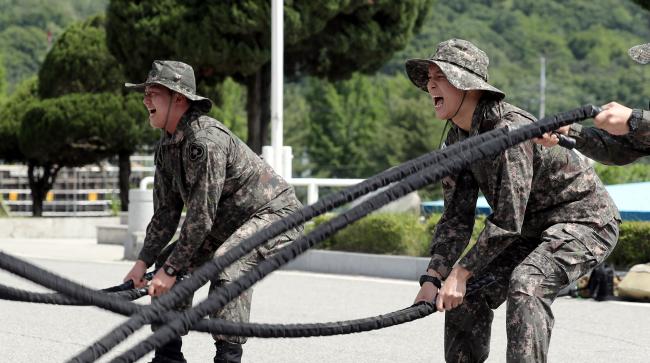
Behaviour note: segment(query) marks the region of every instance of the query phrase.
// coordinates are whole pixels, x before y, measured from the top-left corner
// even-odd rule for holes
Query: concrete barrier
[[[97,225],[97,244],[124,245],[124,243],[128,238],[128,226],[120,224],[118,225]]]
[[[151,219],[154,213],[153,198],[153,193],[151,190],[131,189],[129,192],[128,231],[129,234],[145,231],[147,226]]]
[[[128,239],[124,241],[124,260],[135,260],[143,246],[145,236],[145,232],[136,232],[130,234]]]
[[[119,225],[119,217],[32,217],[12,217],[10,218],[0,218],[0,238],[87,238],[91,239],[97,237],[96,225]]]
[[[381,255],[357,253],[320,250],[314,250],[312,249],[304,253],[295,260],[284,266],[283,269],[335,274],[356,275],[389,278],[412,280],[418,280],[421,274],[425,273],[430,259],[423,257]]]

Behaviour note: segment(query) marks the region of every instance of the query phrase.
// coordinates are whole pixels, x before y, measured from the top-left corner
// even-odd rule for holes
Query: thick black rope
[[[514,145],[551,131],[568,124],[594,116],[599,110],[593,106],[584,107],[543,119],[538,122],[523,126],[511,132],[502,128],[483,134],[491,136],[486,142],[475,148],[462,148],[451,155],[450,148],[440,151],[446,158],[439,165],[411,176],[382,193],[321,225],[309,234],[282,249],[272,257],[263,261],[250,272],[212,294],[205,300],[191,309],[184,312],[181,317],[169,323],[158,330],[149,337],[115,359],[116,362],[132,362],[140,358],[152,350],[165,344],[174,338],[187,332],[191,326],[213,311],[217,311],[259,280],[319,242],[353,222],[393,200],[431,183],[439,181],[442,177],[453,174],[469,166],[473,162],[489,156],[493,156]],[[208,262],[198,270],[192,278],[185,280],[188,284],[195,280],[200,281],[208,276],[203,276],[212,264]],[[170,295],[183,294],[180,289]],[[468,145],[462,142],[458,144]]]
[[[12,301],[17,301],[35,303],[63,305],[86,306],[89,304],[73,299],[66,295],[58,293],[38,293],[15,288],[0,284],[0,299]],[[136,300],[147,295],[147,288],[141,288],[135,289],[132,279],[121,284],[99,290],[101,292],[107,293],[114,297],[130,301]],[[150,281],[156,271],[152,271],[145,274],[143,278]]]
[[[329,195],[312,205],[305,207],[293,214],[272,224],[244,241],[221,256],[207,263],[194,273],[194,278],[181,281],[176,287],[177,294],[165,294],[150,306],[152,313],[147,313],[144,309],[142,314],[147,316],[136,316],[113,330],[75,358],[85,358],[77,361],[87,361],[100,356],[119,343],[114,340],[116,335],[123,336],[137,330],[149,321],[156,318],[160,311],[169,309],[184,299],[208,281],[210,276],[214,276],[224,268],[247,254],[260,244],[325,212],[351,201],[360,196],[408,176],[421,169],[435,164],[446,158],[448,154],[474,147],[493,138],[496,134],[488,132],[450,146],[442,153],[437,150],[385,171],[363,182],[337,193]],[[597,112],[594,106],[587,106],[575,111],[589,113],[588,117],[593,117]],[[540,121],[552,122],[553,118],[549,117]],[[577,121],[581,118],[577,117],[572,120]],[[197,276],[198,271],[203,274]]]
[[[0,299],[12,301],[35,303],[80,306],[87,306],[91,304],[80,301],[60,293],[38,293],[15,288],[0,284]],[[138,289],[133,289],[106,293],[110,296],[130,301],[136,300],[147,295],[147,288],[142,288]]]
[[[452,147],[448,148],[451,149],[451,148]]]
[[[277,338],[281,337],[288,338],[335,335],[355,333],[387,327],[404,323],[421,318],[433,313],[435,309],[415,305],[408,308],[378,316],[354,320],[324,323],[298,324],[267,324],[245,323],[235,323],[217,319],[202,319],[192,329],[202,332],[236,336],[246,336],[266,338]],[[50,275],[56,279],[64,279],[45,271],[39,271],[37,267],[21,261],[15,258],[5,258],[0,255],[0,260],[9,271],[24,269],[28,267],[40,276]],[[482,279],[472,282],[467,288],[468,296],[477,291],[488,286],[494,282],[490,275]],[[158,323],[162,323],[178,316],[179,312],[167,312],[162,320],[154,321]],[[71,305],[77,304],[77,301],[71,300]],[[28,278],[29,274],[20,274]],[[21,269],[13,267],[21,265]],[[16,293],[20,295],[22,290]]]
[[[145,307],[126,300],[114,297],[104,292],[94,290],[70,280],[58,276],[42,268],[0,251],[0,268],[36,283],[52,290],[65,294],[73,299],[90,305],[94,305],[110,311],[124,315],[130,315]]]
[[[194,326],[194,330],[223,335],[256,337],[265,338],[289,338],[325,336],[348,334],[380,329],[401,324],[422,318],[436,312],[434,304],[427,302],[419,302],[407,308],[386,314],[367,318],[346,321],[323,323],[299,324],[269,324],[235,323],[219,319],[208,320],[204,319]],[[489,275],[471,282],[467,285],[466,296],[470,296],[491,285],[495,282],[494,276]]]

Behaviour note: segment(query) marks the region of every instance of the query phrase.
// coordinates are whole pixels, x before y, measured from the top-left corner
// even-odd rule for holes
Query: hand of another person
[[[594,122],[595,126],[608,132],[613,135],[626,135],[629,131],[628,120],[632,113],[632,109],[615,102],[611,102],[601,107],[604,110],[594,117]]]

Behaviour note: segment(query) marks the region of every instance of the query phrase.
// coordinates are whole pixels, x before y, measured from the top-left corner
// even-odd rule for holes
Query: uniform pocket
[[[266,242],[260,245],[256,248],[257,252],[264,258],[267,258],[289,243],[296,239],[299,234],[295,229],[290,229],[290,230],[280,234],[272,238]],[[260,230],[283,218],[279,215],[274,213],[267,213],[265,214],[257,215],[253,217],[260,226]]]
[[[553,252],[552,256],[554,260],[565,272],[570,282],[574,281],[595,267],[606,259],[614,248],[618,234],[616,229],[614,234],[610,224],[600,229],[596,230],[585,225],[573,224],[565,224],[562,228],[560,233],[556,237],[563,241]]]

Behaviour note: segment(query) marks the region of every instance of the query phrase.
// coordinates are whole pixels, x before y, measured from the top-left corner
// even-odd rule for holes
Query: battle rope
[[[0,299],[12,301],[17,301],[35,303],[81,306],[86,306],[90,304],[69,297],[63,294],[55,293],[37,293],[15,288],[0,284]],[[136,300],[148,294],[147,288],[141,288],[139,289],[134,289],[118,291],[107,293],[111,296],[130,301]]]
[[[377,176],[377,177],[384,176],[388,173],[392,172],[393,173],[392,177],[395,177],[397,172],[404,172],[403,168],[415,165],[424,161],[426,164],[427,160],[426,162],[422,157],[415,159],[415,160],[403,165],[402,168],[394,168]],[[546,128],[540,127],[540,131],[539,129],[536,133],[534,132],[530,135],[532,136],[538,136],[542,133],[554,128],[554,127],[558,127],[562,125],[560,124],[556,125],[554,125]],[[588,115],[584,117],[592,117],[595,113],[592,111],[596,110],[592,107],[590,112],[589,110],[585,111]],[[459,144],[457,148],[465,147],[471,147],[469,144],[464,142],[461,146]],[[442,155],[443,157],[439,158],[430,158],[429,162],[430,162],[435,159],[444,159],[444,155]],[[448,148],[447,150],[451,151],[453,149],[457,149],[453,148],[454,144],[453,146]],[[387,183],[385,179],[379,181],[382,183]],[[336,194],[338,195],[334,195],[334,197],[340,196],[342,194],[340,193]],[[354,189],[352,188],[349,189],[345,191],[350,193],[350,189]],[[366,184],[370,184],[369,180]],[[322,200],[324,204],[326,200]],[[325,204],[326,208],[329,205]],[[485,138],[489,137],[489,135],[485,137]],[[336,200],[333,197],[332,200]],[[310,209],[309,207],[305,209]],[[291,226],[287,228],[292,228]],[[540,120],[540,124],[542,123]],[[479,141],[483,141],[485,140],[481,140]],[[126,310],[130,310],[132,309],[128,309]],[[498,144],[497,147],[499,147]],[[483,134],[486,135],[488,134]],[[254,238],[249,238],[252,239]]]
[[[282,337],[287,338],[321,336],[355,333],[392,326],[412,321],[429,315],[435,311],[434,305],[420,306],[423,304],[417,304],[411,307],[379,316],[353,320],[325,323],[297,324],[285,324],[234,323],[218,319],[203,319],[193,326],[194,330],[202,332],[236,336],[248,336],[266,338],[277,338]],[[45,271],[40,271],[38,267],[32,266],[26,262],[21,263],[19,259],[13,257],[7,258],[0,256],[1,267],[5,268],[10,271],[19,270],[15,268],[19,263],[23,267],[31,267],[40,276],[50,275],[57,279],[63,279]],[[471,280],[467,288],[468,296],[494,283],[493,277],[489,275],[482,278]],[[177,312],[167,312],[162,319],[153,322],[162,323],[180,314]],[[29,274],[20,274],[28,278]]]
[[[15,288],[0,284],[0,299],[14,301],[62,305],[73,305],[78,306],[89,305],[79,301],[75,300],[63,294],[57,293],[37,293]],[[147,295],[147,289],[143,288],[135,289],[132,279],[121,284],[99,290],[99,291],[107,293],[115,297],[130,301],[136,300]],[[147,280],[151,280],[156,271],[152,271],[145,274],[143,278]]]
[[[235,323],[217,319],[203,320],[194,326],[195,330],[216,334],[236,336],[245,336],[267,338],[289,338],[323,336],[348,334],[380,329],[401,324],[422,318],[436,312],[436,307],[431,302],[419,302],[407,308],[386,314],[368,318],[336,322],[304,324],[269,324]],[[468,283],[466,290],[466,296],[471,296],[496,282],[493,276],[488,275]]]
[[[205,264],[196,272],[201,271],[202,275],[196,275],[191,279],[185,279],[175,286],[178,294],[167,293],[147,308],[152,310],[142,310],[141,314],[134,317],[116,328],[73,359],[73,361],[89,361],[102,355],[122,340],[115,340],[115,336],[126,337],[157,316],[161,311],[169,309],[208,281],[210,276],[214,276],[224,268],[251,251],[257,246],[265,241],[318,215],[352,200],[357,196],[367,192],[364,188],[375,190],[427,166],[432,165],[446,158],[445,154],[435,151],[384,172],[344,191],[329,195],[312,205],[303,208],[297,212],[283,219],[272,224],[216,259]],[[492,133],[486,133],[447,147],[445,153],[460,152],[464,149],[473,147],[490,139],[497,135]],[[593,117],[597,112],[595,107],[588,106],[577,110],[570,116],[576,116],[565,123],[575,122],[588,117]],[[544,133],[563,123],[554,122],[554,118],[541,119],[551,126],[545,128]]]
[[[481,135],[487,135],[488,140],[473,149],[464,147],[452,154],[449,147],[439,152],[445,156],[440,165],[410,176],[393,187],[323,224],[307,235],[297,240],[268,259],[263,261],[250,272],[212,294],[205,300],[193,308],[186,311],[177,319],[162,327],[130,350],[117,357],[115,361],[133,362],[152,350],[165,344],[171,339],[187,332],[191,326],[213,311],[217,311],[242,292],[259,280],[319,242],[351,223],[393,200],[469,166],[471,162],[495,155],[516,144],[541,135],[565,125],[594,116],[599,112],[595,106],[585,106],[576,110],[559,114],[519,128],[511,132],[503,128],[493,130]],[[88,353],[94,354],[96,348],[106,349],[106,339],[111,346],[122,341],[114,338],[118,335],[131,334],[125,328],[129,327],[129,322],[142,323],[147,315],[158,312],[154,310],[145,312],[130,319],[127,323],[111,332],[107,339],[103,338],[75,359],[80,358]],[[197,270],[192,278],[182,281],[187,285],[208,279],[215,264],[212,260]],[[184,291],[180,289],[165,295],[172,299],[186,296]],[[465,147],[470,143],[461,142]]]

